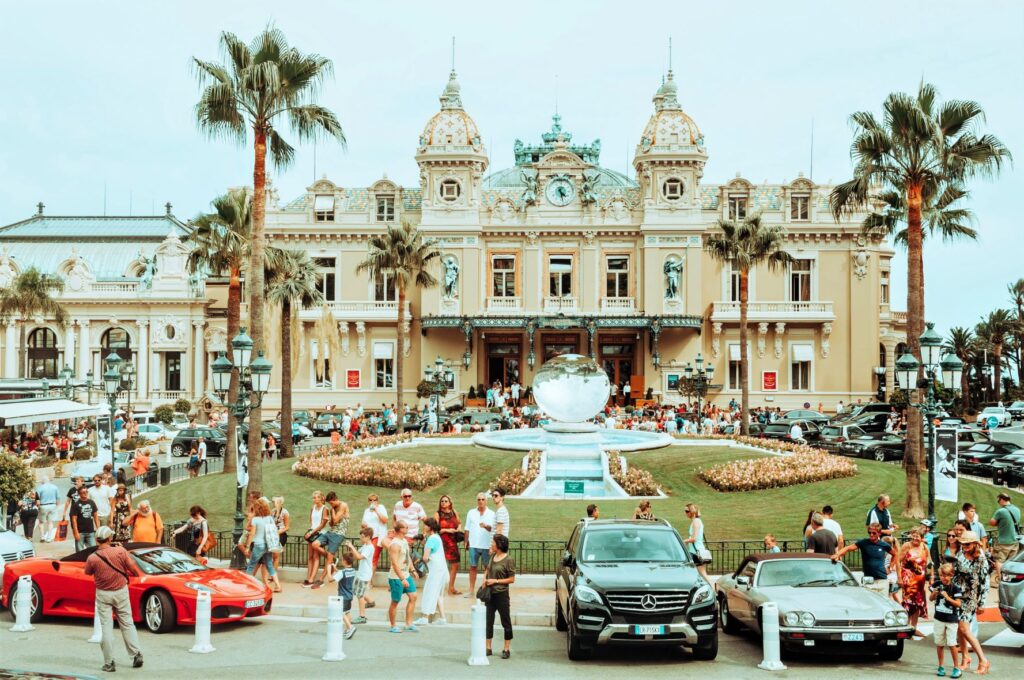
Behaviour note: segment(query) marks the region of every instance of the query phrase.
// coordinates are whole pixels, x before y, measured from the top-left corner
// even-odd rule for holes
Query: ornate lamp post
[[[236,510],[234,518],[232,568],[244,568],[244,557],[237,548],[242,536],[244,517],[242,509],[242,495],[248,479],[247,447],[240,441],[238,433],[253,409],[259,406],[269,387],[272,365],[260,351],[255,359],[251,361],[253,342],[246,332],[243,327],[232,340],[233,362],[222,351],[211,366],[214,391],[219,402],[231,411],[236,420],[237,481],[236,488]],[[232,403],[228,403],[227,396],[232,374],[236,369],[239,374],[239,385],[237,399]]]
[[[916,388],[925,390],[925,400],[917,404],[911,401],[910,405],[920,410],[927,423],[925,448],[926,448],[928,479],[928,518],[934,523],[936,519],[934,506],[935,498],[934,420],[952,401],[943,401],[936,396],[935,386],[940,385],[950,389],[956,389],[960,384],[963,367],[961,360],[951,353],[941,355],[942,339],[934,329],[934,324],[928,323],[925,331],[919,338],[922,361],[921,363],[910,353],[905,354],[896,361],[896,376],[900,389],[908,392]],[[923,368],[923,377],[919,378],[919,371]]]
[[[709,363],[705,369],[703,356],[699,352],[695,359],[696,368],[688,362],[684,366],[684,374],[679,383],[679,392],[683,395],[695,394],[697,398],[697,424],[699,433],[702,409],[702,400],[706,395],[712,382],[715,367]]]
[[[433,403],[433,410],[439,426],[439,420],[440,416],[439,412],[441,396],[447,393],[447,385],[445,377],[445,373],[446,365],[444,360],[438,355],[435,360],[433,370],[428,366],[425,370],[425,379],[430,381],[431,398]]]

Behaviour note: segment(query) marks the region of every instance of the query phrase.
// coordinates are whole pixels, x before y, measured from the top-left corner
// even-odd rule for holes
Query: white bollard
[[[89,643],[101,643],[102,639],[102,627],[98,607],[94,607],[94,626],[92,635],[88,640]]]
[[[13,632],[27,632],[35,629],[31,624],[32,579],[30,575],[24,575],[19,578],[15,597],[16,615],[16,623],[10,630]],[[39,606],[43,606],[40,601]]]
[[[2,583],[2,581],[6,563],[2,555],[0,555],[0,583]]]
[[[470,656],[467,663],[472,666],[476,666],[489,665],[489,660],[486,654],[486,607],[478,601],[471,607],[471,643]]]
[[[322,657],[322,661],[343,661],[346,657],[343,651],[344,627],[343,598],[339,596],[329,596],[328,600],[327,635],[326,654]]]
[[[189,650],[192,653],[199,653],[203,654],[215,651],[211,643],[211,600],[210,593],[206,591],[197,592],[196,613],[195,636],[194,646]]]
[[[764,670],[772,671],[785,670],[786,666],[781,661],[779,615],[777,605],[769,601],[761,607],[761,625],[763,641],[763,661],[757,666]]]

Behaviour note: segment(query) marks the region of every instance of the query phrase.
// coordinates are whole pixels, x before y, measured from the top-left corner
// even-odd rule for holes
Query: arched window
[[[27,358],[28,364],[27,377],[39,379],[44,378],[53,379],[57,377],[58,369],[58,351],[56,334],[48,328],[36,328],[28,337],[27,346]]]
[[[130,345],[130,337],[127,331],[122,328],[111,328],[104,333],[102,337],[102,355],[101,360],[104,360],[111,352],[115,352],[125,363],[132,360],[132,353]]]

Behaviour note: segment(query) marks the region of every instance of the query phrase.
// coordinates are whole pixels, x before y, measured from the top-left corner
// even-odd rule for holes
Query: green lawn
[[[851,478],[756,492],[724,493],[713,490],[696,477],[697,468],[755,455],[732,449],[689,446],[678,446],[626,455],[629,464],[648,469],[671,496],[652,505],[657,516],[667,518],[684,534],[689,523],[683,512],[684,503],[695,502],[702,508],[708,540],[759,539],[768,531],[780,538],[799,538],[808,510],[831,503],[848,536],[861,536],[865,516],[881,491],[892,495],[894,515],[902,508],[905,484],[902,469],[895,464],[858,461],[860,473]],[[473,506],[476,491],[483,490],[502,470],[518,466],[523,454],[463,446],[433,445],[389,451],[378,457],[429,462],[446,466],[452,476],[437,488],[414,494],[431,514],[442,492],[451,495],[461,516]],[[166,522],[186,518],[188,506],[198,502],[208,510],[214,529],[231,528],[235,496],[233,475],[216,475],[181,482],[150,492],[149,497]],[[331,485],[291,474],[291,461],[276,461],[264,466],[265,495],[283,495],[294,518],[304,524],[312,490],[335,491],[352,507],[354,516],[360,517],[368,491],[376,491],[389,506],[398,500],[398,490],[342,485]],[[585,514],[586,501],[509,500],[512,539],[564,540],[574,522]],[[970,481],[961,481],[960,497],[976,504],[985,521],[996,507],[994,487]],[[598,501],[602,517],[632,517],[635,501]],[[956,513],[954,503],[938,503],[940,529],[950,526]],[[897,517],[897,523],[906,528],[914,524],[911,519]]]

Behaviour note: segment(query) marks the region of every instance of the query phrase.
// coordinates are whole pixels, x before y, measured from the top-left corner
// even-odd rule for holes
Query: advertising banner
[[[762,391],[777,391],[778,387],[777,382],[777,371],[762,371]]]
[[[346,369],[346,389],[360,389],[361,385],[361,371],[358,369]]]
[[[96,443],[97,459],[103,463],[112,462],[113,448],[113,430],[111,417],[109,413],[108,414],[97,416]]]
[[[248,483],[248,470],[247,443],[244,438],[240,436],[241,428],[236,428],[236,436],[237,466],[236,470],[238,487],[246,487]]]
[[[958,502],[958,469],[957,430],[952,428],[940,428],[935,431],[934,456],[933,460],[935,467],[934,473],[935,483],[935,500]]]

